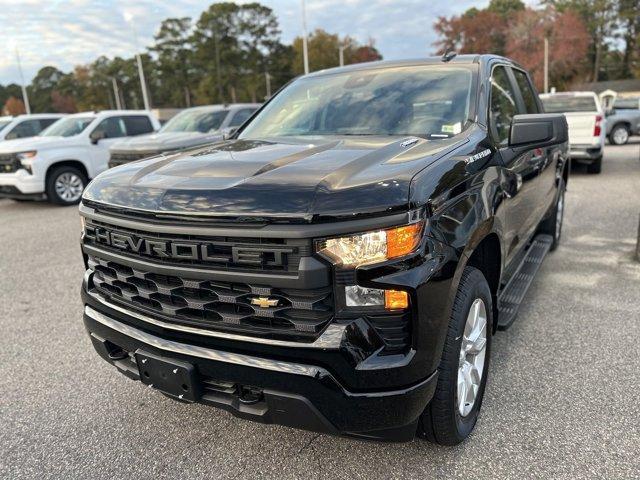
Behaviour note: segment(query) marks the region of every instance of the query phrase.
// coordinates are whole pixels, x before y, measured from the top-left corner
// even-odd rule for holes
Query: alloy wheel
[[[629,134],[626,128],[622,127],[617,127],[614,131],[612,136],[613,140],[616,145],[622,145],[628,142]]]
[[[75,202],[81,197],[84,187],[82,179],[76,174],[69,172],[65,172],[56,178],[54,185],[57,195],[66,202]]]
[[[459,414],[463,417],[467,416],[473,408],[480,389],[484,371],[487,339],[487,313],[485,304],[482,299],[476,298],[472,304],[465,324],[461,346],[459,359],[456,400]]]

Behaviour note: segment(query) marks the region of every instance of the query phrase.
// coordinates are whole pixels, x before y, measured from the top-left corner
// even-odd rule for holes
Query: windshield
[[[599,111],[594,97],[588,96],[566,96],[558,95],[541,98],[546,113],[584,112],[594,112]]]
[[[11,120],[3,120],[5,121],[0,121],[0,131],[2,131],[5,127],[11,123]]]
[[[42,136],[58,136],[67,137],[79,134],[96,118],[94,117],[70,117],[68,118],[59,120],[39,134]]]
[[[469,69],[457,67],[411,66],[330,74],[299,79],[278,94],[242,132],[238,138],[258,138],[307,135],[407,135],[440,138],[445,138],[461,132],[469,115],[472,73]]]
[[[205,133],[210,131],[219,129],[229,110],[206,111],[196,110],[187,110],[180,113],[167,122],[161,130],[161,132],[196,132]]]

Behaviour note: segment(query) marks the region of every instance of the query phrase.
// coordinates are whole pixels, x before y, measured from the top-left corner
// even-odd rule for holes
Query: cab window
[[[31,137],[37,135],[42,129],[39,120],[25,120],[14,127],[10,133],[12,138],[22,138]]]
[[[536,113],[540,113],[539,110],[538,104],[536,101],[536,95],[527,76],[525,72],[516,69],[512,69],[515,78],[521,93],[527,113],[531,114]]]
[[[128,116],[123,118],[126,126],[127,135],[132,136],[143,134],[152,133],[154,132],[154,129],[150,119],[146,116]]]
[[[242,125],[253,113],[256,109],[241,109],[236,112],[233,117],[229,125],[231,127],[236,127]]]
[[[496,143],[505,147],[508,143],[511,123],[513,118],[518,112],[513,87],[509,79],[506,68],[498,66],[493,69],[491,80],[490,125],[491,134]]]

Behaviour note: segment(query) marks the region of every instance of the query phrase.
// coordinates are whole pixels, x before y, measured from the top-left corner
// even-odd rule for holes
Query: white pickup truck
[[[593,92],[561,92],[563,93],[544,94],[540,95],[546,113],[564,113],[567,120],[569,131],[570,155],[573,162],[587,164],[588,173],[601,173],[606,131],[605,115],[598,96]]]
[[[0,198],[5,197],[21,200],[47,197],[50,202],[62,205],[71,205],[79,202],[83,191],[89,180],[108,168],[109,148],[115,142],[125,137],[150,133],[159,129],[159,123],[153,115],[146,111],[119,111],[88,112],[71,115],[59,120],[37,136],[23,139],[6,140],[0,143]]]

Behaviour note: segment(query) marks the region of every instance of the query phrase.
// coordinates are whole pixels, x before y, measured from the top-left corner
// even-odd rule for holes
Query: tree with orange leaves
[[[14,116],[26,113],[25,105],[24,105],[23,101],[13,96],[12,96],[7,99],[3,108],[3,115],[10,115]]]
[[[549,40],[549,73],[550,85],[562,89],[568,88],[571,82],[585,74],[589,69],[588,51],[590,39],[588,31],[578,14],[572,11],[568,10],[561,13],[550,7],[543,10],[526,9],[515,16],[506,39],[505,54],[526,67],[532,76],[537,88],[541,90],[544,82],[544,38]]]

